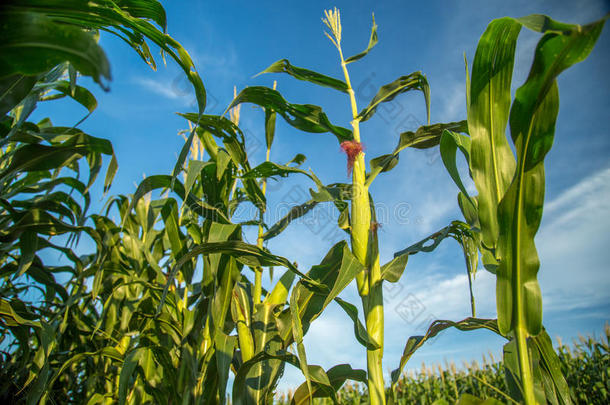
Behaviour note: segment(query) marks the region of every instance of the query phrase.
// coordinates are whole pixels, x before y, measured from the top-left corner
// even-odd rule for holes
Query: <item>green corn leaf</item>
[[[189,113],[183,114],[179,112],[179,115],[194,123],[195,125],[190,134],[180,154],[173,173],[176,175],[181,171],[196,133],[200,135],[205,141],[206,134],[212,134],[222,139],[228,152],[236,166],[241,166],[246,170],[250,170],[245,149],[245,141],[243,132],[227,118],[218,116],[201,114]],[[206,148],[212,156],[211,148]]]
[[[138,201],[151,191],[159,189],[170,189],[179,197],[184,201],[186,201],[186,205],[195,213],[205,218],[220,222],[229,223],[230,221],[222,210],[196,198],[192,193],[185,194],[184,186],[180,181],[169,175],[156,175],[150,176],[143,180],[139,185],[128,208],[128,213],[137,205]]]
[[[547,398],[553,397],[556,399],[555,403],[568,405],[573,403],[572,401],[570,388],[562,372],[561,363],[559,358],[545,329],[544,329],[536,336],[531,338],[529,342],[531,348],[538,351],[540,358],[540,367],[541,371],[547,378],[542,379]]]
[[[186,171],[186,175],[184,187],[185,187],[185,196],[188,196],[196,180],[201,176],[201,172],[203,168],[211,164],[211,162],[204,162],[196,160],[191,160]]]
[[[353,139],[352,132],[345,128],[334,126],[320,107],[307,104],[293,104],[289,103],[282,97],[280,93],[270,88],[255,86],[243,89],[229,106],[227,111],[239,104],[244,103],[252,103],[274,111],[281,115],[285,119],[287,123],[300,130],[312,133],[322,133],[329,132],[335,135],[339,142]]]
[[[297,357],[293,354],[281,351],[276,354],[272,354],[262,351],[256,354],[253,358],[242,364],[237,371],[233,385],[232,396],[232,400],[235,405],[258,405],[264,398],[255,396],[262,390],[256,390],[256,393],[253,395],[249,392],[247,380],[253,367],[264,361],[273,360],[277,359],[292,365],[299,367],[299,362]]]
[[[219,374],[218,378],[219,382],[218,392],[220,400],[220,404],[224,405],[226,401],[226,387],[229,374],[229,370],[233,356],[233,352],[235,348],[237,338],[234,336],[229,336],[220,332],[216,334],[215,342],[217,369]]]
[[[267,150],[270,150],[274,140],[275,134],[276,122],[276,118],[277,114],[273,111],[265,108],[265,137]]]
[[[319,286],[323,287],[325,291],[317,291],[311,288],[310,284],[305,284],[303,279],[293,288],[300,291],[298,297],[299,318],[303,326],[304,333],[306,333],[310,325],[322,312],[338,295],[364,268],[352,253],[348,246],[346,241],[341,241],[332,247],[319,265],[313,266],[307,274],[308,280],[314,280]],[[280,327],[280,334],[286,345],[291,339],[291,330],[290,321],[286,321],[287,327]],[[286,312],[282,315],[286,316]]]
[[[165,13],[161,4],[155,0],[121,1],[119,5],[114,1],[91,1],[84,3],[78,0],[51,1],[37,0],[20,1],[16,0],[6,0],[5,4],[10,5],[11,12],[17,15],[34,15],[35,19],[43,18],[33,33],[50,31],[50,38],[59,37],[59,45],[72,44],[66,36],[74,30],[91,38],[91,49],[83,47],[84,56],[96,50],[101,51],[94,38],[87,30],[101,29],[116,35],[131,46],[147,64],[156,70],[156,64],[144,39],[148,38],[161,48],[162,52],[171,56],[181,68],[194,87],[200,114],[205,110],[206,95],[203,83],[190,57],[184,48],[165,32],[166,26]],[[93,72],[98,74],[108,67],[108,62],[104,59],[105,65],[87,65],[79,61],[77,56],[75,61],[69,59],[80,72],[90,76]],[[61,49],[49,49],[50,61],[61,58],[66,61]],[[42,63],[38,59],[43,59],[41,53],[33,56],[29,63]],[[149,20],[162,26],[163,31],[158,30]],[[31,9],[37,9],[37,13],[31,13]],[[49,39],[43,36],[43,43]],[[72,53],[80,50],[72,48]]]
[[[37,81],[38,77],[34,75],[30,76],[19,74],[15,74],[10,76],[0,78],[0,117],[4,116],[26,98],[33,88]]]
[[[516,174],[498,209],[500,234],[499,249],[501,259],[497,282],[497,303],[499,328],[504,333],[518,325],[525,327],[529,334],[535,336],[540,332],[542,324],[542,300],[537,278],[539,262],[534,242],[534,238],[540,223],[544,198],[544,170],[543,161],[552,144],[559,105],[559,99],[556,78],[562,71],[583,60],[589,55],[603,28],[604,20],[582,27],[577,26],[568,36],[554,32],[546,33],[537,45],[531,71],[525,84],[517,90],[510,114],[511,135],[516,147],[518,159]]]
[[[354,324],[354,333],[357,341],[369,350],[375,350],[379,349],[379,345],[370,337],[366,329],[359,319],[358,316],[358,311],[357,307],[352,304],[338,297],[334,299],[352,320]]]
[[[235,405],[252,405],[259,404],[247,395],[246,388],[248,385],[246,379],[253,366],[260,362],[271,359],[275,359],[280,360],[293,366],[300,369],[300,365],[298,357],[285,351],[279,351],[274,354],[268,353],[263,351],[258,353],[250,360],[242,364],[237,373],[233,385],[233,396],[232,400]],[[328,377],[322,368],[318,366],[310,365],[308,368],[308,373],[311,377],[311,383],[324,386],[328,392],[334,392]]]
[[[10,158],[10,163],[6,169],[0,173],[0,179],[22,172],[43,171],[68,167],[81,157],[86,156],[90,167],[89,179],[86,190],[92,185],[101,169],[102,163],[101,154],[112,156],[106,175],[105,187],[109,187],[116,173],[117,167],[116,159],[112,145],[108,140],[91,136],[73,128],[57,127],[48,127],[39,135],[47,138],[54,144],[50,146],[36,143],[32,143],[21,146],[2,156],[0,162]],[[6,140],[16,140],[12,136]]]
[[[303,164],[306,160],[307,159],[305,155],[298,153],[292,158],[292,159],[285,164],[287,166],[291,164],[294,164],[295,166],[299,166]]]
[[[122,405],[126,403],[127,397],[129,390],[135,388],[131,381],[138,365],[138,364],[145,353],[146,349],[145,347],[141,347],[129,352],[125,358],[124,363],[121,369],[119,377],[118,398],[118,403]]]
[[[308,388],[306,384],[300,385],[295,391],[291,400],[291,404],[298,405],[309,404],[313,398],[318,398],[331,397],[336,401],[334,392],[338,392],[342,385],[348,380],[364,383],[366,383],[366,373],[364,370],[354,369],[348,364],[341,364],[328,369],[325,373],[328,379],[328,383],[332,387],[332,391],[329,390],[327,385],[316,383],[313,384],[311,395],[308,391]]]
[[[414,253],[405,252],[407,253],[399,254],[390,261],[381,267],[381,277],[382,279],[392,283],[396,283],[400,278],[404,272],[408,261],[409,254],[413,254]]]
[[[38,235],[34,232],[30,232],[26,231],[20,236],[19,243],[19,247],[21,255],[18,268],[16,277],[19,277],[25,273],[33,262],[36,255],[36,251],[39,249],[38,244]]]
[[[216,156],[216,163],[217,171],[216,169],[217,180],[220,180],[228,168],[231,161],[231,157],[227,151],[223,149],[218,149]]]
[[[110,188],[118,170],[118,161],[116,157],[117,156],[113,154],[109,163],[104,181],[104,185],[103,192],[106,193],[108,192]]]
[[[300,290],[301,289],[295,288],[292,293],[290,299],[290,303],[291,323],[292,327],[291,329],[293,338],[297,346],[297,351],[299,360],[299,364],[303,374],[305,376],[307,389],[307,393],[312,393],[312,390],[305,348],[303,341],[303,328],[301,320],[298,302]]]
[[[266,73],[286,73],[297,79],[313,83],[318,85],[335,89],[344,93],[347,93],[347,84],[343,81],[318,73],[314,71],[294,66],[286,59],[282,59],[274,63],[264,70],[256,75],[257,76]]]
[[[71,357],[60,366],[57,370],[52,377],[49,382],[49,387],[52,386],[55,381],[70,367],[77,363],[81,362],[86,359],[99,356],[103,357],[122,363],[123,361],[123,357],[121,353],[114,347],[109,346],[101,349],[95,352],[89,352],[79,353]],[[41,400],[43,401],[47,400],[49,392],[48,390],[42,397]]]
[[[75,26],[57,24],[51,19],[41,14],[28,12],[11,12],[4,16],[2,27],[0,31],[3,41],[0,47],[0,77],[17,74],[32,75],[40,74],[48,71],[55,66],[65,61],[70,61],[82,74],[92,77],[98,84],[103,85],[102,78],[110,81],[110,67],[107,57],[92,35]]]
[[[61,80],[56,82],[46,84],[46,83],[41,86],[35,86],[34,90],[43,89],[56,91],[60,94],[46,96],[40,100],[43,101],[51,100],[67,96],[70,97],[87,109],[91,114],[97,107],[97,101],[91,92],[87,89],[81,86],[73,85],[69,81]]]
[[[371,32],[369,42],[367,47],[364,51],[350,57],[345,60],[345,64],[349,64],[362,58],[367,55],[370,51],[378,42],[377,29],[378,28],[375,22],[374,12],[372,18],[373,23],[372,24]]]
[[[10,164],[5,170],[0,173],[0,179],[19,172],[25,172],[57,169],[67,165],[71,162],[82,157],[91,151],[90,145],[83,143],[72,146],[67,144],[64,146],[51,146],[36,144],[25,145],[12,152]],[[7,154],[2,157],[6,158]],[[90,183],[94,180],[90,179]]]
[[[546,33],[545,32],[569,35],[573,32],[580,30],[580,26],[573,24],[569,24],[556,21],[545,15],[539,14],[534,14],[515,19],[517,21],[529,29],[537,32]]]
[[[440,147],[440,154],[445,167],[461,192],[468,198],[470,197],[461,179],[457,168],[456,155],[458,148],[462,153],[468,163],[470,160],[470,139],[468,136],[447,130],[445,130],[441,136]]]
[[[168,238],[174,260],[178,260],[178,258],[182,256],[183,250],[185,247],[183,242],[184,236],[180,229],[179,220],[178,205],[174,199],[167,199],[161,210],[161,215],[163,219],[165,233]]]
[[[274,312],[277,306],[285,304],[288,294],[287,290],[282,297],[278,297],[277,301],[281,301],[281,304],[272,303],[267,300],[263,303],[257,305],[252,320],[251,328],[255,343],[255,353],[279,353],[282,349],[282,341],[278,334],[278,329]],[[252,403],[260,403],[273,394],[274,388],[284,369],[284,363],[278,359],[266,358],[256,363],[247,374],[249,382],[247,387],[249,398]],[[294,278],[294,273],[287,271],[285,276],[290,275]]]
[[[505,368],[505,379],[510,395],[516,402],[520,403],[524,401],[523,381],[521,375],[519,365],[519,358],[516,339],[513,339],[503,346],[503,361]],[[544,371],[543,366],[541,368],[540,353],[528,338],[526,348],[533,369],[532,372],[532,381],[534,396],[536,403],[546,403],[557,404],[557,398],[547,398],[545,388],[552,388],[552,382],[547,380],[548,375]],[[548,392],[554,395],[554,392]]]
[[[432,323],[424,336],[413,336],[408,339],[404,349],[400,360],[399,367],[391,372],[392,389],[394,393],[396,385],[404,367],[411,356],[429,339],[433,338],[445,329],[452,327],[462,331],[466,331],[480,329],[488,329],[500,335],[496,319],[465,318],[464,320],[456,322],[444,320],[437,320]]]
[[[290,166],[281,165],[268,161],[262,163],[241,176],[244,179],[267,178],[276,177],[274,176],[287,177],[291,173],[298,173],[303,174],[316,182],[319,187],[324,187],[315,176],[311,173],[302,169]]]
[[[18,307],[17,302],[11,302],[4,299],[0,298],[0,315],[3,321],[9,326],[13,326],[24,325],[36,328],[42,328],[41,322],[37,320],[36,321],[37,317],[33,314],[26,312],[26,308],[22,305],[22,310],[18,310],[12,306]]]
[[[265,304],[274,305],[281,305],[285,304],[288,296],[288,293],[294,280],[296,275],[292,271],[288,270],[282,275],[268,296],[264,300]]]
[[[379,173],[388,171],[392,169],[398,164],[399,158],[399,153],[403,150],[408,147],[419,149],[425,149],[437,146],[440,142],[443,131],[448,130],[459,132],[467,132],[468,127],[466,121],[461,121],[444,124],[440,123],[431,125],[422,126],[414,132],[408,131],[400,134],[399,142],[392,154],[383,155],[375,158],[370,161],[371,172],[367,176],[366,184],[370,184]]]
[[[416,243],[398,252],[394,253],[394,258],[397,259],[405,255],[412,255],[421,252],[432,252],[445,238],[450,237],[457,239],[465,232],[469,230],[468,225],[460,221],[452,221],[451,224]],[[391,261],[386,265],[390,265]],[[391,271],[388,275],[392,275]]]
[[[420,72],[415,72],[406,76],[402,76],[389,84],[382,86],[378,92],[366,108],[365,108],[359,113],[358,118],[360,122],[364,122],[373,116],[380,103],[391,101],[400,94],[413,90],[420,90],[424,95],[426,106],[428,124],[429,124],[430,108],[430,92],[428,83],[426,77]]]
[[[302,273],[288,260],[282,257],[273,255],[255,245],[251,245],[240,241],[230,241],[205,243],[195,247],[190,250],[186,254],[182,255],[170,272],[164,291],[158,311],[159,312],[162,304],[167,294],[170,284],[181,267],[188,262],[200,255],[206,255],[220,253],[232,256],[241,263],[251,267],[283,266],[301,277],[303,283],[305,283],[311,288],[320,292],[328,290],[327,286],[312,278]]]
[[[184,163],[186,160],[188,155],[194,139],[196,135],[198,122],[200,120],[197,120],[195,125],[192,129],[180,152],[176,163],[172,172],[172,175],[175,179],[183,169]]]
[[[278,235],[295,219],[297,219],[305,215],[314,208],[319,203],[314,200],[310,200],[305,203],[297,206],[293,206],[285,216],[272,226],[270,227],[268,231],[263,234],[262,239],[264,240],[268,240]]]
[[[491,22],[482,36],[476,51],[468,93],[468,127],[471,138],[470,157],[469,165],[475,185],[478,191],[478,210],[482,233],[482,243],[489,249],[495,249],[499,232],[497,208],[511,181],[515,170],[515,159],[505,136],[505,131],[508,120],[511,99],[510,91],[516,43],[521,25],[511,18],[501,18]]]

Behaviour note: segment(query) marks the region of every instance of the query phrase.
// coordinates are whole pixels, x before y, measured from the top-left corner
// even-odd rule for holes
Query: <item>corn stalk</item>
[[[361,297],[365,316],[365,321],[368,334],[377,347],[372,349],[367,348],[367,359],[369,402],[374,405],[385,404],[385,392],[382,363],[383,353],[384,325],[383,295],[381,274],[378,255],[373,253],[378,252],[377,239],[369,237],[372,231],[371,206],[368,189],[365,184],[366,172],[365,155],[361,148],[360,127],[360,118],[354,91],[352,87],[346,61],[343,55],[341,44],[341,24],[339,10],[327,11],[325,23],[332,33],[327,35],[337,48],[350,102],[352,118],[351,124],[353,135],[353,141],[345,141],[342,145],[348,156],[348,165],[352,167],[351,223],[350,232],[352,253],[366,269],[356,277],[358,290]]]
[[[568,398],[565,381],[561,374],[548,377],[548,371],[540,370],[538,358],[551,363],[556,356],[553,350],[540,350],[534,339],[544,337],[542,322],[542,298],[536,275],[540,264],[534,241],[541,219],[544,200],[544,159],[552,145],[559,104],[559,96],[556,79],[562,71],[585,59],[592,49],[603,27],[604,20],[583,26],[560,23],[541,14],[515,19],[506,17],[492,21],[480,39],[474,59],[471,78],[467,73],[467,102],[469,139],[446,130],[441,139],[441,155],[449,172],[461,191],[458,198],[464,216],[477,236],[485,268],[497,275],[496,296],[498,316],[498,332],[512,340],[505,347],[505,360],[510,373],[517,381],[511,394],[528,405],[546,402],[545,392],[550,381],[553,391],[558,391]],[[510,91],[516,43],[522,26],[544,34],[536,47],[533,63],[527,80],[517,91],[511,107]],[[455,154],[459,148],[468,161],[471,175],[479,194],[475,197],[469,196],[460,179],[455,164]],[[505,131],[508,123],[516,152],[516,159],[510,147]]]

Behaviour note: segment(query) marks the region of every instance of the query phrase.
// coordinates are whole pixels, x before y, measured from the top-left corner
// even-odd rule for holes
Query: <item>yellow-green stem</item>
[[[255,270],[254,298],[254,304],[261,304],[262,286],[262,268],[258,266]],[[263,239],[264,229],[262,223],[263,218],[265,210],[263,206],[260,209],[260,219],[261,223],[258,228],[257,246],[262,249],[264,240]],[[267,183],[266,179],[263,179],[262,186],[262,193],[264,197],[266,194],[266,189]],[[267,148],[266,155],[266,162],[268,162],[270,157],[270,150],[271,149]]]
[[[523,397],[525,405],[536,405],[537,403],[535,399],[533,378],[527,343],[527,333],[523,328],[518,326],[514,330],[517,345],[517,349],[523,393]]]
[[[468,274],[469,290],[470,295],[471,311],[472,317],[476,317],[476,312],[475,299],[473,294],[472,283],[472,275],[470,271],[470,269],[468,269],[467,276]]]
[[[370,257],[369,237],[371,230],[371,210],[368,189],[365,185],[366,175],[366,167],[363,151],[355,158],[352,175],[351,233],[352,251],[358,260],[366,267],[365,271],[357,276],[358,289],[362,299],[367,331],[369,335],[380,348],[373,350],[367,349],[367,359],[369,403],[373,405],[385,405],[385,390],[382,364],[384,332],[384,318],[381,274],[378,256]],[[350,101],[352,113],[352,123],[354,141],[360,142],[359,122],[357,104],[341,49],[338,47]]]
[[[254,355],[254,343],[252,335],[250,328],[250,314],[246,312],[244,306],[243,308],[241,304],[238,299],[237,305],[239,306],[238,311],[238,316],[237,327],[239,346],[243,362],[250,360]]]

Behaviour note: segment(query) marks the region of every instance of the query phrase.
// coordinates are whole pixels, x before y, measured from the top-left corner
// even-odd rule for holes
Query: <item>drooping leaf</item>
[[[330,132],[336,136],[339,142],[351,140],[353,136],[350,130],[333,125],[320,107],[307,104],[293,104],[289,103],[283,98],[279,92],[265,87],[254,86],[243,89],[229,106],[227,111],[239,104],[244,103],[252,103],[274,111],[281,115],[285,119],[287,123],[300,130],[312,133],[321,133]]]
[[[454,327],[462,331],[466,331],[480,329],[488,329],[500,335],[496,319],[467,318],[457,322],[442,320],[437,320],[432,323],[424,336],[412,336],[407,341],[399,363],[399,367],[391,372],[391,380],[392,390],[394,391],[399,378],[405,365],[414,352],[420,348],[427,340],[433,338],[442,331],[450,327]]]
[[[354,369],[348,364],[341,364],[331,368],[326,371],[329,383],[335,392],[338,392],[342,385],[348,380],[364,383],[366,382],[366,373],[364,370]],[[327,386],[318,383],[314,383],[312,389],[311,396],[306,384],[300,385],[295,391],[291,400],[291,404],[298,405],[309,404],[312,398],[334,397],[333,395],[329,395],[329,391]]]
[[[399,153],[403,150],[408,147],[419,149],[425,149],[433,147],[439,144],[444,130],[449,130],[457,132],[467,132],[468,127],[466,121],[461,121],[444,124],[437,124],[422,126],[415,131],[417,132],[408,131],[400,134],[399,142],[393,153],[376,157],[370,161],[371,171],[367,176],[367,185],[380,173],[388,171],[392,169],[398,164],[399,158]]]
[[[398,281],[402,275],[406,267],[408,260],[409,254],[413,253],[406,252],[396,256],[390,261],[381,267],[381,278],[386,281],[394,283]]]
[[[369,335],[366,329],[359,319],[358,316],[358,311],[357,307],[352,304],[338,297],[334,299],[352,320],[354,324],[354,334],[359,343],[361,344],[369,350],[375,350],[380,348]]]
[[[307,69],[294,66],[286,59],[282,59],[270,65],[270,66],[255,76],[266,73],[286,73],[299,80],[307,81],[325,87],[329,87],[347,94],[347,84],[343,81]]]
[[[428,124],[429,124],[430,106],[430,92],[428,83],[426,77],[420,72],[415,72],[406,76],[402,76],[389,84],[382,86],[375,96],[370,102],[368,106],[361,111],[358,116],[360,122],[364,122],[373,116],[380,103],[392,101],[397,96],[403,93],[413,90],[420,90],[424,95],[426,107]]]
[[[295,167],[278,164],[270,161],[266,161],[240,176],[245,179],[265,178],[269,178],[277,176],[286,177],[291,173],[301,173],[308,177],[318,184],[318,186],[323,186],[316,177],[309,172]]]
[[[368,54],[372,48],[376,45],[378,41],[377,30],[377,26],[375,22],[375,18],[373,13],[372,18],[372,25],[370,37],[369,42],[367,48],[363,51],[346,59],[344,64],[349,64],[362,58]]]
[[[263,351],[258,353],[250,360],[242,364],[238,371],[233,384],[233,396],[232,400],[235,405],[257,405],[247,394],[246,389],[248,383],[246,379],[253,366],[260,362],[271,359],[277,359],[289,364],[297,368],[301,368],[298,357],[291,353],[284,351],[279,351],[275,354],[267,353]],[[312,384],[322,385],[328,393],[335,392],[326,373],[320,366],[308,365],[308,374],[310,375]]]
[[[91,92],[82,86],[75,85],[73,86],[69,81],[61,80],[41,86],[35,86],[35,89],[51,89],[57,91],[58,95],[52,95],[44,97],[42,101],[52,100],[61,97],[69,96],[84,107],[91,113],[97,108],[97,101]]]
[[[276,223],[266,232],[262,235],[263,240],[267,240],[272,238],[280,234],[293,220],[301,217],[305,215],[314,208],[319,203],[314,200],[310,200],[305,203],[300,205],[296,205],[292,207],[285,216]]]
[[[456,155],[458,148],[459,148],[468,163],[470,159],[470,138],[467,136],[447,130],[445,130],[441,136],[440,147],[440,154],[445,167],[461,192],[469,199],[469,195],[461,179],[457,168]]]
[[[45,73],[55,66],[65,61],[69,61],[83,74],[91,77],[98,83],[103,85],[102,79],[110,80],[110,67],[107,57],[92,35],[75,26],[69,25],[60,26],[51,19],[41,14],[28,12],[11,12],[4,15],[0,33],[3,39],[0,49],[0,77],[17,74],[32,75]]]
[[[394,253],[394,260],[388,263],[388,267],[395,259],[401,259],[396,262],[394,262],[394,266],[400,267],[401,262],[400,260],[406,260],[403,256],[413,255],[419,252],[432,252],[446,237],[451,237],[455,239],[459,238],[462,233],[468,231],[469,229],[468,225],[460,221],[452,221],[451,224],[416,243],[398,252]],[[389,277],[398,272],[392,272],[389,267],[385,270]]]

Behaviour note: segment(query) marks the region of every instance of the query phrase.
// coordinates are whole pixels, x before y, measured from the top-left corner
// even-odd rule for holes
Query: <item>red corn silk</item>
[[[342,151],[346,153],[347,157],[347,167],[348,175],[352,173],[353,168],[356,157],[363,151],[363,147],[362,143],[352,140],[350,141],[345,141],[340,144]]]

